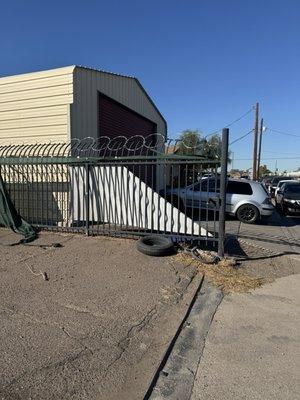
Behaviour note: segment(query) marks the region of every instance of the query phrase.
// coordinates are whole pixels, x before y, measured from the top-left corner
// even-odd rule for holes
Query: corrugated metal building
[[[166,122],[157,108],[140,83],[136,78],[88,68],[75,66],[67,67],[0,78],[0,144],[14,144],[38,142],[65,142],[73,138],[93,137],[122,135],[129,136],[136,134],[145,135],[158,132],[166,136],[167,130]]]

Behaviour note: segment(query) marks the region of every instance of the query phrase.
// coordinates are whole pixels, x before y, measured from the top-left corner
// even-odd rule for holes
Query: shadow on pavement
[[[254,241],[252,240],[259,242],[272,244],[287,245],[295,247],[300,247],[299,241],[297,239],[294,241],[289,239],[285,239],[281,236],[276,237],[276,236],[269,235],[266,233],[258,233],[254,234],[250,231],[248,235],[245,231],[241,234],[238,236],[242,239],[248,239]]]
[[[256,256],[251,256],[242,248],[240,243],[237,238],[233,235],[229,235],[227,238],[227,241],[225,245],[225,249],[226,253],[230,256],[233,256],[237,258],[237,261],[254,260],[259,260],[274,259],[278,258],[282,256],[291,255],[298,255],[299,253],[291,251],[282,251],[275,254],[268,254]]]
[[[300,216],[284,216],[275,211],[273,215],[269,218],[264,218],[259,221],[258,221],[257,225],[276,226],[291,227],[296,226],[300,226]]]

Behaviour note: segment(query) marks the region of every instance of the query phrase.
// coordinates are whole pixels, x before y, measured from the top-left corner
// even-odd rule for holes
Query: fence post
[[[218,256],[223,259],[224,256],[225,229],[225,223],[226,201],[226,192],[227,174],[228,152],[229,130],[227,127],[222,130],[222,136],[221,159],[221,166],[220,189],[220,198],[219,221],[218,244]]]
[[[89,175],[90,170],[89,165],[87,162],[85,165],[85,208],[86,226],[85,224],[86,235],[89,236],[89,210],[90,194]]]

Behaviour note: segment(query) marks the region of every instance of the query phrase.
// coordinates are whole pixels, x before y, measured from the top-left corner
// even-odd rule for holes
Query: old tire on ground
[[[174,245],[171,239],[163,236],[156,236],[153,235],[149,236],[141,237],[137,243],[137,248],[141,253],[152,256],[162,256],[169,255],[174,253]]]
[[[259,211],[254,205],[250,204],[245,204],[240,206],[236,213],[237,218],[242,222],[252,224],[256,222],[259,217],[260,216]]]

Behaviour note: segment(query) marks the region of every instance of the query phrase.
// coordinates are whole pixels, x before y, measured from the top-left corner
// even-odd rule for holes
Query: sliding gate
[[[197,148],[192,148],[177,140],[166,143],[162,135],[149,135],[149,137],[136,136],[129,139],[121,136],[111,139],[105,136],[96,141],[90,138],[72,141],[67,144],[47,144],[0,147],[0,172],[9,194],[18,212],[30,223],[41,228],[59,231],[84,232],[88,235],[102,235],[136,237],[149,234],[161,234],[169,236],[178,241],[186,240],[210,243],[214,246],[224,240],[224,236],[220,235],[220,215],[220,204],[222,204],[222,184],[225,188],[226,169],[220,167],[220,159],[216,157],[209,157]]]

